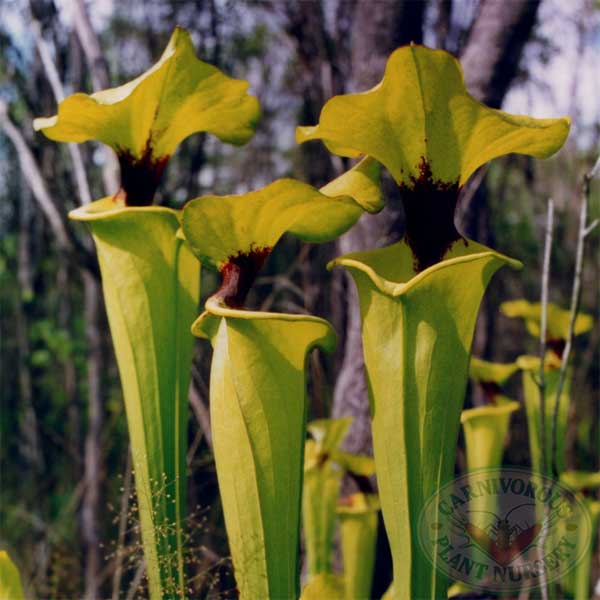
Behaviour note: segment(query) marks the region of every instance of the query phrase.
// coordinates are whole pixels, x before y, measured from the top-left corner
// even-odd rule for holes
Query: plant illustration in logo
[[[248,82],[228,78],[216,68],[197,59],[188,32],[177,27],[159,61],[140,77],[122,86],[90,94],[73,94],[60,103],[56,117],[36,119],[34,127],[53,140],[76,142],[97,139],[116,151],[121,169],[121,188],[113,195],[70,212],[71,219],[87,223],[95,240],[102,277],[104,296],[123,389],[133,459],[142,538],[151,598],[185,595],[182,527],[185,509],[188,394],[193,339],[188,328],[197,313],[200,269],[188,246],[175,235],[180,227],[181,211],[151,204],[169,157],[183,139],[196,132],[205,131],[228,143],[243,144],[252,136],[259,112],[258,101],[247,93]]]
[[[463,582],[475,589],[490,592],[510,593],[539,587],[543,576],[551,583],[560,579],[584,557],[584,547],[578,542],[579,536],[585,545],[590,541],[591,529],[584,504],[559,482],[530,471],[511,467],[476,470],[461,476],[444,486],[427,501],[419,523],[419,539],[426,556],[452,579]],[[495,511],[482,509],[483,498],[494,501]]]
[[[314,316],[260,312],[243,308],[248,293],[257,274],[279,239],[286,231],[305,241],[320,242],[333,239],[353,225],[366,208],[373,210],[380,208],[377,164],[367,159],[320,190],[291,179],[279,180],[259,190],[236,196],[207,196],[191,200],[183,209],[182,232],[202,264],[220,272],[222,281],[220,289],[207,300],[205,311],[191,327],[195,335],[209,339],[213,347],[210,394],[211,420],[215,458],[220,490],[237,585],[242,599],[298,597],[299,589],[298,554],[303,462],[306,431],[306,398],[305,365],[307,353],[315,346],[330,352],[335,345],[335,334],[327,322]]]
[[[570,312],[550,302],[547,308],[547,337],[546,342],[548,349],[544,362],[545,384],[545,434],[546,464],[550,469],[553,464],[560,475],[565,469],[565,446],[569,407],[569,401],[572,373],[572,368],[568,369],[560,399],[556,399],[562,355],[568,333]],[[523,355],[516,360],[522,372],[523,391],[527,416],[532,466],[536,471],[541,472],[542,466],[542,432],[539,388],[536,379],[540,369],[540,360],[538,356]],[[502,303],[500,311],[508,317],[523,319],[528,332],[534,337],[539,339],[540,333],[541,309],[540,303],[531,303],[525,300],[515,300]],[[588,332],[593,326],[593,319],[588,314],[578,314],[575,323],[574,334],[578,335]],[[558,400],[556,429],[555,436],[556,456],[552,456],[553,440],[553,415]]]
[[[452,476],[461,409],[464,397],[474,325],[481,298],[494,272],[504,265],[519,267],[520,263],[462,236],[453,222],[459,192],[474,171],[489,160],[513,152],[544,158],[553,155],[563,144],[569,132],[569,119],[536,119],[512,115],[483,106],[467,93],[459,63],[448,53],[413,45],[397,49],[389,58],[382,82],[366,92],[334,97],[323,106],[318,125],[297,128],[298,142],[321,139],[332,152],[345,157],[370,156],[387,168],[400,188],[406,219],[405,238],[389,247],[347,255],[332,262],[331,266],[345,266],[351,273],[357,286],[361,310],[364,356],[370,392],[374,453],[382,509],[393,557],[395,599],[445,597],[447,581],[425,558],[418,543],[416,523],[426,500]]]

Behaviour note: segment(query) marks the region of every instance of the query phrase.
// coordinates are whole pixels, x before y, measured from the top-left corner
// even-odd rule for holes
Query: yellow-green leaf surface
[[[218,480],[236,580],[242,600],[297,598],[299,591],[299,546],[300,505],[306,424],[306,354],[314,346],[332,351],[336,338],[328,322],[310,316],[266,313],[227,309],[211,298],[207,303],[207,310],[193,325],[193,333],[210,339],[213,346],[210,393],[211,423]]]
[[[504,442],[507,434],[512,413],[520,408],[519,403],[501,395],[495,395],[495,404],[478,407],[462,411],[461,418],[465,439],[468,469],[472,470],[484,468],[496,468],[501,466],[504,449]]]
[[[448,253],[447,259],[415,275],[412,250],[402,241],[386,248],[348,255],[332,262],[349,269],[357,285],[361,310],[363,347],[370,394],[374,452],[381,504],[393,558],[396,600],[425,599],[443,597],[446,593],[446,579],[434,569],[420,549],[416,526],[422,508],[429,497],[452,478],[460,417],[468,375],[469,357],[474,326],[480,302],[488,282],[497,269],[506,264],[519,268],[519,263],[474,242],[454,244]]]
[[[301,600],[345,600],[345,591],[343,578],[335,575],[323,573],[318,575],[311,579],[307,585],[303,589],[301,596]]]
[[[151,597],[178,596],[184,588],[182,534],[185,500],[188,394],[193,341],[188,328],[196,315],[199,290],[199,265],[185,243],[176,238],[180,212],[160,207],[115,208],[112,198],[105,198],[70,213],[70,218],[87,223],[93,234],[100,264],[105,302],[122,385],[132,450],[143,543]]]
[[[341,500],[338,506],[338,514],[341,525],[341,536],[346,600],[370,599],[375,563],[378,520],[378,513],[380,509],[380,505],[377,495],[358,493]]]
[[[19,572],[17,568],[6,551],[0,550],[0,600],[24,600],[24,596],[23,589]]]
[[[516,362],[510,363],[499,363],[483,360],[476,357],[472,357],[470,362],[469,375],[472,380],[479,383],[493,383],[501,386],[515,373],[520,369]]]
[[[447,52],[414,45],[398,48],[388,59],[383,80],[367,92],[333,97],[324,105],[317,126],[297,128],[297,141],[321,139],[332,152],[344,156],[368,155],[381,162],[390,172],[398,184],[410,187],[423,175],[423,165],[429,165],[433,181],[462,185],[478,167],[496,157],[515,152],[545,158],[556,152],[563,144],[569,132],[570,122],[568,118],[554,119],[538,119],[513,115],[486,107],[468,94],[459,62]]]
[[[259,190],[240,195],[224,196],[205,196],[192,200],[184,207],[182,223],[183,233],[202,263],[219,270],[232,258],[259,250],[270,251],[284,233],[288,232],[305,241],[322,242],[334,239],[351,227],[364,211],[361,201],[368,210],[381,208],[377,169],[373,170],[371,161],[366,167],[362,163],[323,188],[340,195],[330,196],[308,185],[292,179],[281,179]]]
[[[528,332],[535,337],[539,337],[540,333],[541,311],[541,305],[538,301],[533,303],[522,299],[520,300],[508,301],[500,304],[500,311],[505,315],[511,318],[520,318],[524,319]],[[567,339],[570,317],[570,311],[562,309],[557,305],[552,303],[548,303],[547,308],[547,340],[563,341]],[[591,316],[580,312],[575,319],[574,334],[577,335],[588,332],[593,326],[593,320]]]
[[[259,114],[259,106],[256,98],[247,94],[248,83],[225,75],[215,67],[197,59],[189,33],[184,29],[177,27],[159,61],[138,78],[122,86],[97,92],[90,95],[80,93],[70,96],[61,102],[56,117],[35,119],[34,126],[52,140],[69,142],[100,141],[111,147],[118,153],[126,152],[136,159],[140,159],[148,153],[156,160],[171,155],[182,140],[196,132],[209,132],[225,142],[236,144],[244,144],[252,137]]]
[[[573,490],[578,491],[586,490],[588,491],[592,491],[600,488],[600,472],[571,471],[563,472],[560,477],[561,482]]]
[[[539,375],[540,363],[539,357],[531,356],[521,356],[516,360],[522,370],[522,386],[528,425],[528,435],[533,470],[542,474],[540,394],[537,379]],[[559,377],[559,363],[555,364],[549,361],[545,365],[545,409],[546,465],[549,470],[553,464],[552,457],[552,424]],[[559,403],[556,436],[556,451],[555,464],[559,474],[563,472],[565,468],[566,437],[568,420],[570,387],[571,379],[571,368],[567,372]]]
[[[461,597],[460,594],[467,594],[473,591],[471,588],[462,582],[454,582],[448,590],[448,598]]]

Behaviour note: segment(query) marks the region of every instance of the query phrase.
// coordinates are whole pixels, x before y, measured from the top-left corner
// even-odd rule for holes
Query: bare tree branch
[[[110,88],[110,78],[107,64],[103,55],[99,39],[92,26],[85,4],[84,0],[74,0],[74,23],[77,36],[83,49],[87,64],[91,75],[94,91]],[[118,165],[116,157],[110,148],[104,148],[105,161],[103,167],[103,177],[106,193],[113,194],[119,189]]]
[[[101,380],[103,368],[102,343],[99,323],[101,307],[100,292],[98,281],[83,271],[84,297],[84,314],[86,322],[86,337],[88,344],[87,367],[88,399],[88,430],[86,436],[84,452],[84,478],[85,486],[82,507],[82,534],[86,545],[85,582],[84,599],[93,600],[100,594],[100,567],[101,563],[100,546],[100,536],[98,528],[101,493],[101,434],[103,423],[103,408],[101,386]],[[48,47],[44,40],[38,23],[34,20],[32,28],[38,51],[42,60],[46,75],[58,104],[64,97],[64,91],[59,74]],[[79,191],[81,204],[91,203],[91,192],[79,146],[72,144],[67,144],[74,169],[74,182]]]
[[[63,87],[55,64],[52,58],[50,50],[41,33],[41,29],[38,22],[34,20],[31,26],[31,32],[33,33],[37,49],[43,64],[46,76],[49,82],[56,100],[58,104],[63,100],[65,96]],[[70,156],[74,169],[75,182],[79,191],[81,204],[87,204],[91,202],[92,198],[83,160],[79,146],[73,143],[69,143],[68,148]]]
[[[66,253],[71,253],[75,250],[73,241],[68,232],[64,222],[48,191],[35,159],[22,134],[10,119],[6,104],[0,99],[0,122],[4,131],[13,144],[17,152],[20,165],[37,202],[45,216],[54,234],[60,249]]]
[[[541,310],[539,348],[540,365],[539,370],[537,384],[539,390],[540,416],[541,421],[540,428],[541,467],[543,476],[547,474],[546,447],[546,390],[545,375],[547,335],[547,320],[551,254],[553,241],[554,205],[552,198],[548,200],[546,223],[544,251],[542,270],[541,295]]]
[[[508,89],[517,74],[519,64],[523,49],[534,27],[540,0],[512,0],[508,2],[499,2],[495,0],[482,0],[478,14],[469,35],[468,41],[461,55],[461,60],[468,89],[475,97],[490,106],[499,108]]]

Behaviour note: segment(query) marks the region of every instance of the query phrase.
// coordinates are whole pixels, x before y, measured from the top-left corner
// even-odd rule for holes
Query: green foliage
[[[346,600],[352,600],[371,597],[371,593],[374,570],[378,523],[379,501],[376,494],[368,494],[358,493],[341,500],[338,509],[338,514],[341,524],[341,541],[344,566],[344,584]]]
[[[341,450],[341,444],[351,424],[352,418],[340,418],[338,419],[323,419],[310,422],[307,427],[311,437],[306,441],[302,503],[302,513],[309,581],[320,574],[332,573],[333,553],[333,545],[337,516],[336,511],[342,478],[346,473],[367,477],[374,474],[374,463],[371,457],[364,455],[354,455]]]
[[[562,578],[561,583],[562,590],[567,592],[567,597],[571,597],[575,600],[586,600],[590,598],[591,576],[594,549],[598,538],[598,526],[600,519],[600,502],[591,495],[600,487],[600,472],[564,471],[560,477],[560,481],[573,490],[579,500],[583,505],[587,514],[581,513],[580,519],[588,518],[591,524],[592,538],[584,549],[580,547],[587,542],[582,535],[578,537],[577,547],[574,551],[578,556],[583,551],[583,556],[576,566]],[[585,529],[578,522],[573,525],[579,525],[580,532]]]
[[[374,451],[382,506],[393,557],[396,598],[433,598],[445,594],[446,584],[421,553],[414,525],[426,500],[452,477],[460,413],[466,385],[468,362],[476,316],[486,286],[495,271],[505,263],[517,268],[521,264],[462,237],[453,224],[458,190],[479,166],[510,151],[546,158],[562,147],[569,130],[569,119],[541,120],[514,116],[485,107],[467,94],[460,66],[450,54],[412,45],[397,49],[388,60],[383,81],[365,93],[335,97],[326,103],[317,126],[297,128],[298,142],[321,138],[332,152],[345,156],[368,155],[386,166],[402,190],[407,232],[403,240],[387,248],[348,255],[331,263],[348,267],[357,285],[361,309],[363,346],[370,393]]]
[[[545,361],[545,439],[542,443],[541,407],[538,380],[540,365],[539,358],[534,356],[521,356],[517,361],[522,371],[522,377],[523,395],[527,417],[529,442],[532,468],[538,473],[542,473],[542,447],[545,447],[545,464],[547,469],[551,469],[554,463],[559,474],[565,469],[565,462],[566,438],[569,410],[569,402],[572,374],[572,369],[568,368],[560,399],[557,399],[557,389],[559,378],[559,364],[554,357]],[[556,433],[556,456],[552,456],[553,415],[557,400],[559,404]]]
[[[461,422],[464,430],[467,459],[467,463],[469,470],[500,467],[504,450],[504,443],[509,427],[511,413],[521,408],[519,403],[499,394],[494,397],[494,404],[464,410],[461,415]]]
[[[253,251],[271,251],[284,233],[289,232],[303,241],[322,242],[334,239],[351,227],[365,210],[376,212],[383,207],[378,183],[379,169],[376,162],[365,160],[325,186],[319,191],[311,186],[292,179],[279,180],[259,190],[236,196],[206,196],[192,200],[184,207],[182,221],[183,234],[198,257],[205,265],[217,269],[222,269],[231,259],[241,255],[251,255]]]
[[[503,302],[500,308],[502,313],[511,318],[520,318],[524,319],[527,330],[532,336],[539,338],[542,308],[540,302],[532,303],[522,299]],[[553,303],[548,303],[546,308],[547,314],[547,339],[551,341],[563,341],[567,339],[570,319],[570,311],[561,308]],[[593,319],[589,314],[579,313],[574,324],[574,335],[579,335],[588,332],[593,326]]]

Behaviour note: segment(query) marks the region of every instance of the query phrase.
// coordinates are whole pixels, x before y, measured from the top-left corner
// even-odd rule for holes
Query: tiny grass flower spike
[[[306,407],[305,361],[310,349],[317,346],[329,352],[335,346],[335,334],[327,321],[311,316],[257,312],[242,309],[247,294],[258,271],[283,233],[287,231],[304,240],[321,241],[333,239],[354,224],[364,210],[359,202],[372,207],[380,205],[376,165],[367,161],[319,191],[295,180],[280,180],[260,190],[238,196],[204,197],[190,201],[183,209],[182,232],[203,264],[220,271],[223,285],[206,303],[206,310],[192,326],[194,335],[210,339],[214,349],[211,372],[210,401],[214,451],[220,490],[237,585],[243,600],[262,598],[297,598],[299,589],[298,554]],[[335,198],[325,194],[334,190]]]
[[[559,403],[556,433],[556,456],[552,458],[552,427],[553,413],[556,405],[562,355],[568,333],[570,312],[552,303],[547,305],[547,330],[546,341],[548,349],[544,360],[545,382],[545,394],[546,404],[545,408],[546,466],[555,465],[559,474],[565,470],[565,455],[572,370],[568,368]],[[541,423],[540,396],[537,378],[540,367],[540,360],[538,356],[523,355],[517,359],[517,363],[522,372],[522,385],[528,424],[529,440],[533,469],[541,473],[542,466],[541,443]],[[520,318],[524,320],[527,331],[536,339],[540,337],[541,304],[537,302],[533,303],[521,299],[501,303],[500,310],[503,314],[511,318]],[[575,322],[574,335],[584,334],[593,327],[593,320],[590,315],[579,313]]]
[[[195,57],[189,34],[177,27],[160,61],[139,78],[118,88],[87,95],[78,93],[63,100],[55,117],[36,120],[35,127],[54,140],[78,142],[96,138],[115,149],[121,165],[121,190],[113,197],[103,198],[71,212],[70,218],[88,223],[95,241],[102,276],[104,297],[122,384],[131,444],[150,598],[185,597],[183,542],[186,478],[187,405],[193,342],[188,326],[197,314],[200,268],[185,242],[177,238],[182,211],[150,205],[166,162],[180,141],[196,131],[208,131],[226,142],[241,144],[250,138],[258,113],[257,100],[246,93],[248,83],[231,79]]]
[[[446,596],[446,578],[433,569],[419,547],[416,524],[425,501],[452,477],[461,409],[467,380],[469,355],[477,312],[486,287],[495,270],[506,264],[517,268],[521,264],[463,237],[453,224],[459,191],[476,169],[493,158],[513,152],[548,158],[562,146],[569,132],[568,118],[543,120],[511,115],[486,107],[467,94],[460,65],[449,53],[413,45],[399,48],[389,57],[382,82],[364,93],[334,97],[325,104],[317,126],[297,128],[298,142],[321,139],[333,153],[348,157],[366,155],[386,166],[400,188],[406,217],[406,234],[400,242],[386,248],[347,255],[331,263],[348,267],[356,282],[361,306],[363,345],[370,393],[374,451],[382,509],[393,556],[396,599],[428,599]]]
[[[34,128],[41,131],[50,139],[66,142],[81,142],[97,140],[111,147],[117,154],[121,168],[121,188],[118,196],[128,206],[150,205],[166,163],[181,142],[193,133],[206,132],[216,136],[223,142],[239,145],[245,144],[253,135],[259,115],[259,106],[256,98],[247,94],[248,82],[230,78],[215,67],[197,59],[189,33],[185,29],[177,27],[159,61],[146,72],[134,80],[119,87],[100,91],[90,95],[80,93],[70,96],[60,103],[57,116],[35,119]]]

